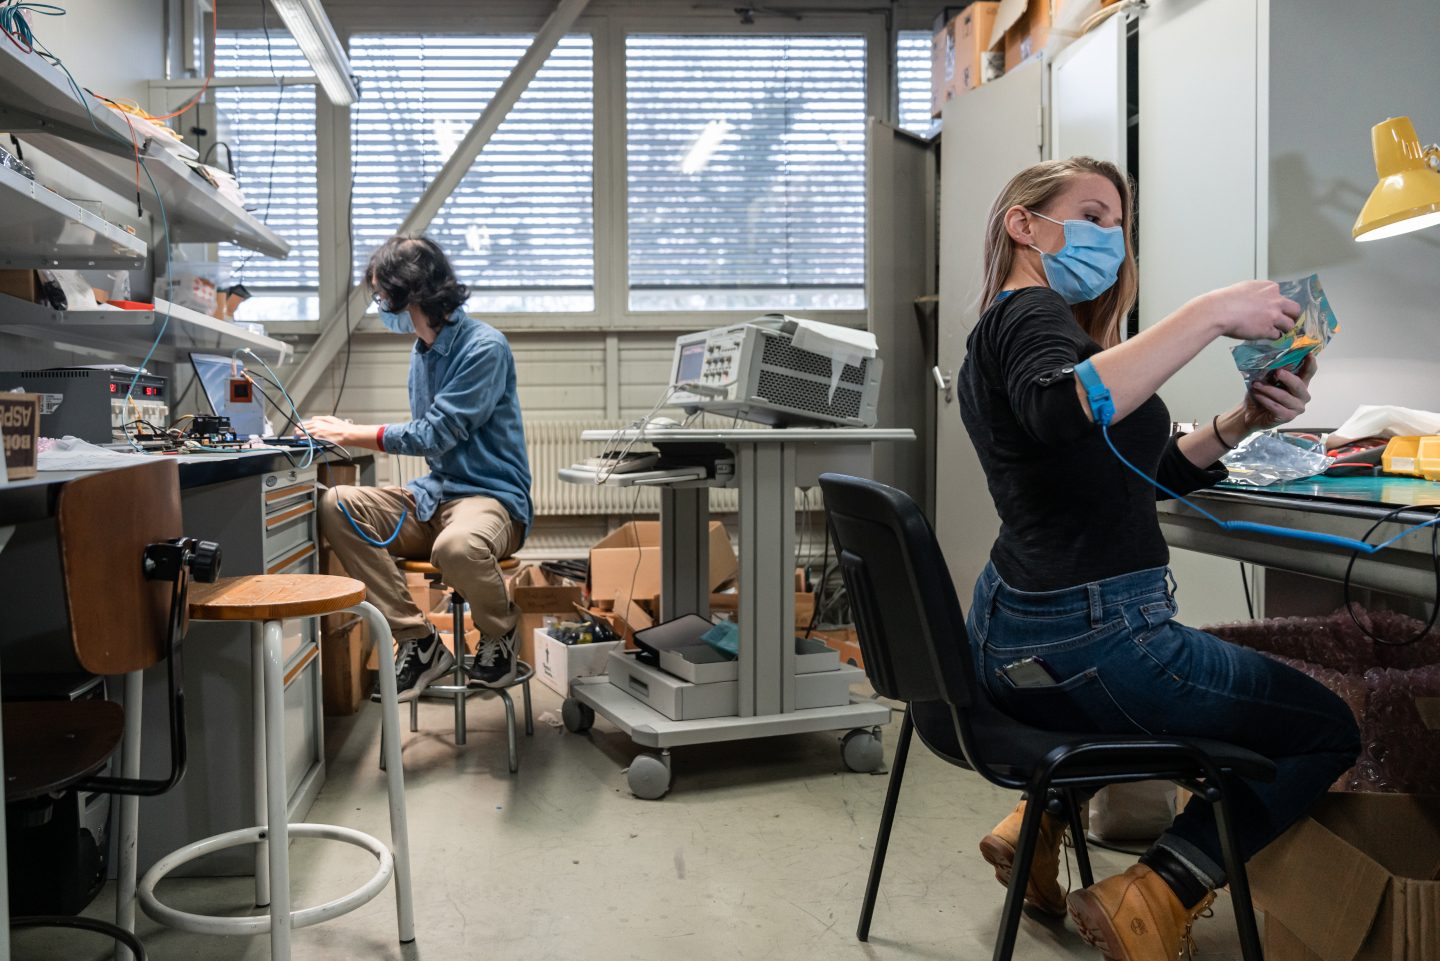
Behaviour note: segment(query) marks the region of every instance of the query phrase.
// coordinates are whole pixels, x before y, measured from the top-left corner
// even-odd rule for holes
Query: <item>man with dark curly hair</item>
[[[441,248],[426,237],[398,235],[385,242],[371,257],[364,276],[387,329],[414,336],[408,383],[412,421],[380,425],[358,425],[330,416],[313,417],[303,425],[315,437],[343,445],[425,457],[432,472],[403,487],[336,487],[326,492],[320,512],[320,526],[348,573],[366,584],[368,599],[384,614],[398,643],[395,667],[400,700],[410,700],[454,666],[454,659],[409,593],[394,558],[427,559],[466,600],[481,637],[469,675],[476,685],[501,688],[516,678],[515,629],[520,613],[509,597],[498,564],[521,547],[532,520],[531,482],[513,357],[506,338],[492,326],[468,317],[462,307],[468,295]]]

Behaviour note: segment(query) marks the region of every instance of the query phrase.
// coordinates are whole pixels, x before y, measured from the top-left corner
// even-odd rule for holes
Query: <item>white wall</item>
[[[1317,427],[1337,427],[1360,404],[1395,404],[1440,412],[1440,229],[1434,228],[1386,240],[1356,244],[1349,230],[1376,182],[1369,128],[1390,117],[1410,116],[1423,143],[1440,142],[1440,71],[1434,68],[1435,51],[1440,45],[1440,20],[1434,0],[1390,0],[1378,6],[1327,0],[1271,0],[1269,251],[1270,276],[1280,280],[1318,272],[1342,328],[1322,357],[1306,422]]]
[[[102,96],[135,100],[143,106],[148,102],[147,81],[163,76],[163,0],[65,0],[65,16],[33,16],[33,31],[46,47],[63,61],[79,84]],[[172,6],[178,8],[180,0],[174,0]]]

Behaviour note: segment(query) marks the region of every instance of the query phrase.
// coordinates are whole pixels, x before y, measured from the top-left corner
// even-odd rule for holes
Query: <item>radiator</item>
[[[598,456],[604,448],[603,444],[582,442],[579,435],[586,430],[613,430],[630,426],[629,421],[610,419],[536,419],[524,420],[527,450],[532,478],[531,494],[537,516],[623,515],[633,513],[656,514],[660,506],[660,491],[654,487],[626,488],[571,484],[559,480],[558,471],[589,457]],[[388,478],[380,478],[381,483],[402,485],[430,471],[422,457],[389,454]],[[738,491],[733,489],[710,489],[710,510],[713,514],[738,512]],[[817,487],[810,491],[807,500],[797,489],[795,506],[818,510],[824,507]],[[649,445],[637,444],[634,450],[650,450]]]

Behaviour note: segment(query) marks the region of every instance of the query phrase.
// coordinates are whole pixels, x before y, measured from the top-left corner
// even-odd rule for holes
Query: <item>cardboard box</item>
[[[1440,871],[1440,798],[1408,795],[1335,793],[1325,794],[1307,816],[1251,859],[1248,870],[1254,903],[1265,911],[1266,961],[1426,961],[1440,957],[1440,881],[1432,880]]]
[[[656,668],[638,662],[634,655],[615,651],[608,657],[608,671],[611,684],[625,691],[637,700],[673,720],[687,720],[738,715],[738,681],[698,684],[685,681]]]
[[[816,631],[811,632],[811,637],[819,639],[838,652],[840,661],[844,664],[864,669],[863,656],[858,641],[858,637],[854,627],[836,630]]]
[[[33,270],[2,269],[0,273],[0,293],[32,303],[45,303],[41,290],[37,273]]]
[[[795,612],[794,623],[796,631],[803,632],[809,627],[814,608],[815,594],[807,592],[797,592],[795,596]],[[734,615],[738,614],[740,596],[737,591],[710,595],[710,608],[712,613],[724,613]]]
[[[569,697],[569,682],[575,678],[597,676],[605,672],[610,653],[622,645],[620,641],[567,645],[550,636],[544,629],[535,629],[530,641],[537,658],[533,663],[537,679],[562,696]]]
[[[1004,71],[1003,49],[992,52],[989,47],[999,3],[980,0],[969,5],[932,37],[931,116],[941,116],[945,102],[1002,75]]]
[[[29,393],[0,393],[0,434],[3,438],[4,463],[8,480],[21,480],[34,478],[37,472],[38,440],[41,395]]]
[[[1059,0],[1029,0],[1025,14],[1006,30],[1004,38],[1004,71],[1008,72],[1036,53],[1044,49],[1048,40],[1054,12],[1059,5]]]
[[[535,632],[543,628],[543,620],[546,615],[571,619],[577,617],[576,606],[584,603],[584,590],[582,586],[551,575],[537,566],[527,565],[518,569],[510,580],[511,598],[522,611],[516,634],[519,658],[539,670],[537,649],[534,643]]]
[[[1005,65],[1001,51],[991,49],[991,35],[1000,3],[981,0],[968,7],[957,19],[956,37],[957,61],[954,85],[956,97],[1003,75]]]
[[[616,610],[624,611],[631,599],[652,597],[661,592],[661,554],[660,525],[658,521],[638,522],[632,521],[620,527],[595,544],[589,552],[591,603],[611,602]],[[722,522],[712,520],[709,531],[709,588],[713,590],[726,583],[738,570],[738,562]]]
[[[356,615],[348,615],[350,623],[322,632],[320,643],[323,709],[326,716],[352,716],[371,696],[373,676],[367,665],[373,652],[367,624]]]

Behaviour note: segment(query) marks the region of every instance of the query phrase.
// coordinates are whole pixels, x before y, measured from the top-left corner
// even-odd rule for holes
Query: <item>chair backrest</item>
[[[173,582],[145,579],[142,563],[145,546],[183,536],[178,468],[174,459],[157,457],[153,461],[135,466],[105,471],[68,482],[60,490],[57,517],[66,598],[75,653],[83,669],[96,674],[122,674],[149,667],[166,657]]]
[[[975,703],[976,689],[968,636],[950,574],[930,524],[914,501],[902,491],[863,478],[829,473],[820,475],[828,524],[842,571],[868,677],[878,694],[902,701],[944,701],[960,710]]]

